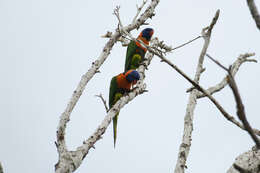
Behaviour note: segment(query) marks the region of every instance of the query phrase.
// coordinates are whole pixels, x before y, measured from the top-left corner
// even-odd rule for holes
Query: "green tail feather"
[[[117,113],[113,119],[113,127],[114,141],[114,147],[115,149],[117,135],[117,125],[118,117],[119,113]]]
[[[117,134],[117,124],[119,113],[120,112],[118,112],[113,119],[113,127],[114,141],[114,147],[115,149]],[[112,97],[114,97],[114,101],[113,104],[114,104],[122,97],[122,93],[117,93]]]

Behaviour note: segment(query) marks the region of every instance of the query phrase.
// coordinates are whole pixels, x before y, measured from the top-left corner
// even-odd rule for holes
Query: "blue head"
[[[140,34],[140,36],[144,37],[144,39],[145,37],[147,41],[150,41],[152,36],[154,32],[155,31],[151,28],[145,28]]]
[[[135,70],[128,70],[130,71],[126,72],[126,80],[130,83],[131,83],[135,84],[140,78],[140,77],[139,73]]]

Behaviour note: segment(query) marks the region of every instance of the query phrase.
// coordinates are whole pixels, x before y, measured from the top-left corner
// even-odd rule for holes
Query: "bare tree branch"
[[[100,67],[104,62],[109,55],[112,48],[117,41],[121,35],[119,31],[115,31],[115,33],[114,33],[106,44],[98,59],[94,62],[93,62],[92,66],[82,77],[67,106],[65,110],[61,115],[57,131],[57,140],[56,144],[59,155],[59,160],[57,164],[55,166],[56,173],[71,172],[72,172],[77,169],[79,165],[74,163],[76,162],[72,159],[75,159],[75,156],[72,156],[71,152],[68,151],[65,140],[65,131],[68,121],[69,123],[71,113],[76,104],[90,79],[96,74]],[[147,19],[152,17],[154,14],[154,10],[157,5],[158,5],[159,1],[160,0],[152,0],[150,4],[136,22],[130,24],[123,29],[127,31],[128,32],[139,27],[144,24]]]
[[[244,126],[237,121],[234,117],[227,113],[224,109],[215,99],[209,92],[202,87],[189,77],[176,66],[163,56],[158,54],[156,54],[162,61],[166,63],[176,70],[176,71],[192,84],[194,87],[194,89],[196,89],[202,93],[212,101],[219,110],[224,116],[225,118],[233,123],[242,129],[245,130]],[[260,136],[260,131],[256,129],[253,129],[256,134]],[[148,50],[150,51],[149,48]]]
[[[246,115],[244,109],[244,105],[243,105],[241,97],[239,93],[237,85],[232,75],[230,70],[228,70],[228,77],[229,85],[232,90],[236,101],[237,107],[237,114],[239,118],[242,122],[244,126],[244,127],[256,144],[257,148],[260,149],[260,142],[256,135],[255,134],[252,128],[247,120]]]
[[[206,56],[218,65],[223,69],[228,72],[230,70],[228,69],[216,60],[208,54],[206,54]]]
[[[187,45],[188,44],[202,37],[203,36],[197,36],[197,37],[187,42],[176,47],[171,49],[171,51],[175,50]]]
[[[235,159],[235,163],[231,166],[227,172],[228,173],[259,173],[260,171],[260,150],[254,149],[254,146],[253,149],[249,151],[242,154]]]
[[[201,91],[203,96],[207,96],[216,106],[226,119],[230,121],[242,129],[245,130],[244,126],[242,125],[237,121],[236,121],[234,117],[228,114],[220,104],[204,89],[199,85],[197,83],[194,79],[194,81],[190,78],[175,65],[173,64],[163,56],[161,51],[153,47],[148,46],[143,43],[143,42],[133,38],[131,34],[124,30],[121,31],[123,32],[130,37],[130,40],[138,41],[139,42],[145,47],[146,47],[149,52],[151,52],[161,58],[162,62],[166,62],[168,64],[172,67],[187,80],[195,87],[192,90],[196,88],[198,89],[197,92],[197,96],[200,90]],[[210,26],[203,29],[202,31],[202,35],[206,36],[210,36],[212,28],[216,22],[217,18],[219,15],[219,9],[216,13],[216,14],[212,21]],[[253,54],[247,54],[249,53],[245,54],[240,58],[237,60],[246,61],[250,61],[255,62],[257,61],[253,59],[249,59],[245,60],[247,57],[255,55]],[[201,54],[204,54],[205,57],[206,52],[205,48],[205,44],[207,45],[208,43],[209,42],[205,43]],[[258,135],[260,135],[260,131],[256,129],[253,129],[254,133]],[[239,67],[235,68],[236,66],[235,67],[231,67],[233,73],[237,71]],[[201,65],[199,72],[200,72],[200,75],[204,70]],[[243,62],[237,61],[241,64]],[[184,145],[180,145],[186,147],[185,143]],[[163,42],[159,42],[160,45]],[[168,47],[171,47],[169,46],[165,45]],[[119,19],[121,18],[119,17],[118,17]],[[200,64],[199,62],[198,66]]]
[[[88,153],[91,148],[95,148],[94,145],[99,139],[101,139],[106,130],[114,116],[118,113],[121,108],[130,101],[134,99],[137,95],[141,94],[146,91],[146,89],[145,91],[146,86],[143,82],[145,76],[144,72],[146,68],[150,63],[153,57],[153,53],[147,53],[146,58],[145,62],[144,60],[144,65],[141,65],[138,69],[138,71],[140,75],[140,79],[137,84],[137,86],[133,91],[128,94],[124,96],[111,108],[106,116],[102,122],[95,131],[88,139],[83,142],[83,145],[77,148],[76,151],[70,151],[69,154],[70,158],[73,162],[69,163],[72,165],[76,165],[75,166],[71,168],[76,169],[82,162],[85,157]],[[159,42],[155,39],[151,41],[153,45]]]
[[[237,106],[237,115],[242,122],[245,130],[249,133],[251,137],[254,141],[259,150],[260,148],[260,142],[259,140],[256,136],[248,121],[247,120],[244,109],[244,105],[243,105],[241,97],[239,93],[237,85],[232,75],[231,70],[231,65],[228,69],[216,60],[210,56],[208,55],[207,55],[210,59],[223,69],[228,72],[228,82],[231,89],[234,95]]]
[[[260,31],[260,16],[257,8],[255,4],[254,0],[247,0],[247,3],[252,16],[255,21],[257,27]]]
[[[234,163],[233,166],[235,169],[241,173],[251,173],[251,171],[246,170],[238,165]]]
[[[249,59],[247,58],[255,55],[254,53],[248,53],[240,55],[236,61],[232,64],[231,72],[234,77],[235,75],[239,69],[241,65],[245,62],[258,62],[254,59]],[[207,92],[211,95],[223,89],[228,83],[227,77],[225,77],[221,82],[216,85],[211,87],[207,89]],[[205,94],[204,94],[200,92],[197,94],[197,98],[200,98],[205,97]]]
[[[94,145],[98,140],[102,138],[102,136],[105,132],[114,116],[120,111],[120,109],[124,107],[128,102],[132,100],[138,95],[143,93],[146,87],[147,86],[143,83],[139,83],[137,87],[132,91],[126,95],[121,98],[108,112],[108,113],[102,122],[95,131],[87,140],[83,142],[83,145],[77,148],[76,151],[71,152],[75,155],[72,155],[74,158],[75,156],[74,163],[79,163],[76,165],[80,165],[83,160],[88,153],[91,148],[95,148]]]
[[[232,116],[225,111],[224,109],[216,100],[209,92],[202,87],[189,77],[183,72],[175,65],[168,60],[163,56],[158,54],[155,54],[160,58],[161,58],[163,62],[167,63],[169,65],[173,68],[181,75],[187,80],[194,86],[194,89],[192,90],[196,89],[202,93],[204,95],[210,99],[224,116],[225,118],[233,123],[240,128],[244,130],[245,130],[244,126],[240,123]],[[260,136],[260,131],[257,129],[253,129],[254,133]],[[149,50],[149,47],[148,50],[152,52],[154,50]]]
[[[202,35],[204,36],[205,41],[204,46],[201,53],[195,77],[196,80],[192,80],[175,65],[173,64],[165,58],[164,57],[161,52],[148,46],[144,45],[148,50],[148,51],[153,53],[162,59],[162,61],[167,63],[172,67],[186,79],[193,85],[195,86],[195,88],[204,93],[216,106],[220,111],[227,119],[235,124],[239,127],[245,130],[244,126],[234,119],[234,117],[228,114],[224,109],[208,92],[199,85],[197,84],[199,80],[200,75],[203,71],[202,64],[203,60],[200,60],[205,57],[207,46],[208,48],[209,40],[212,28],[216,22],[217,18],[215,16],[210,26],[203,29]],[[191,143],[191,134],[193,126],[192,122],[193,118],[193,113],[196,103],[196,94],[191,94],[189,103],[187,107],[187,114],[190,116],[185,116],[185,124],[183,142],[180,147],[179,154],[179,158],[180,162],[178,166],[178,162],[176,166],[175,172],[184,172],[185,165],[187,157]],[[130,34],[125,32],[131,39],[134,39]],[[193,90],[192,92],[197,94],[197,90]],[[259,130],[255,130],[256,133],[259,134]],[[219,14],[219,10],[216,14],[217,17]]]
[[[139,8],[138,5],[136,5],[137,9],[137,13],[135,17],[133,18],[132,23],[135,23],[137,18],[144,6],[147,2],[147,0],[143,0],[143,2],[141,6]]]
[[[122,36],[120,36],[117,41],[121,42],[122,46],[124,47],[128,46],[129,42],[129,41]],[[105,38],[111,38],[112,36],[112,32],[108,31],[106,31],[108,32],[100,37]]]
[[[100,95],[95,95],[95,96],[100,98],[104,105],[107,113],[108,113],[109,109],[107,106],[106,101],[103,97],[102,94],[98,94]]]
[[[194,110],[195,110],[197,95],[197,90],[193,90],[190,94],[188,104],[186,110],[186,114],[184,120],[184,130],[183,135],[182,142],[179,148],[179,152],[176,165],[175,168],[175,173],[185,173],[184,169],[186,166],[186,162],[190,149],[192,137],[193,125]],[[199,60],[197,67],[195,76],[194,81],[196,84],[199,83],[200,76],[203,68],[202,66],[203,66],[204,57],[206,53],[210,40],[210,38],[211,32],[215,24],[218,19],[220,11],[218,9],[209,27],[206,28],[202,30],[202,36],[204,39],[204,45],[200,55]],[[189,78],[184,77],[187,79]],[[190,79],[189,82],[191,82]],[[175,70],[177,69],[176,67]]]
[[[194,80],[193,80],[190,78],[175,65],[173,64],[163,56],[160,52],[156,52],[155,50],[148,46],[146,47],[148,51],[153,53],[159,57],[164,62],[168,64],[173,68],[187,80],[197,89],[207,96],[215,105],[224,116],[227,119],[242,129],[245,130],[244,126],[237,121],[236,121],[234,117],[228,114],[220,104],[204,89]],[[180,158],[181,156],[185,163],[187,158],[184,152],[191,146],[186,143],[183,142],[180,147],[179,154],[179,156]],[[191,141],[191,139],[191,136],[187,135],[185,136],[188,136],[184,139],[189,142]],[[184,169],[186,166],[184,163],[179,170],[176,171],[184,171]],[[191,121],[190,117],[186,119],[185,120],[185,125],[188,124],[189,121]],[[260,135],[260,131],[256,129],[254,129],[254,133],[255,133],[258,135]],[[192,105],[196,104],[196,98],[193,98],[194,101],[190,103]],[[192,125],[191,123],[189,130],[192,131]],[[190,115],[190,109],[187,108],[187,111]],[[202,71],[203,67],[200,71],[201,73]],[[206,51],[202,51],[203,53]],[[188,107],[190,106],[188,103]],[[196,91],[195,89],[193,92]],[[185,130],[184,134],[186,132]],[[188,140],[186,139],[190,139],[190,140]]]
[[[77,148],[76,151],[69,151],[61,153],[63,155],[59,157],[61,158],[57,164],[56,165],[56,173],[62,173],[67,170],[68,171],[72,172],[76,170],[80,165],[85,157],[88,153],[91,148],[94,148],[94,144],[100,139],[105,132],[108,126],[113,118],[119,111],[123,106],[136,97],[136,96],[145,92],[146,85],[143,83],[144,75],[145,77],[144,72],[146,68],[150,63],[153,57],[153,53],[147,53],[146,58],[143,65],[141,65],[138,69],[140,76],[141,77],[139,82],[137,83],[137,87],[131,92],[127,95],[123,97],[109,110],[107,115],[100,125],[93,134],[87,140],[83,142],[83,145]],[[158,40],[153,38],[152,43],[153,44],[157,44]],[[61,166],[59,165],[64,164]],[[60,160],[63,159],[65,160]]]
[[[172,47],[165,44],[164,45],[164,41],[160,41],[158,45],[158,47],[165,50],[165,52],[169,52],[172,51]]]

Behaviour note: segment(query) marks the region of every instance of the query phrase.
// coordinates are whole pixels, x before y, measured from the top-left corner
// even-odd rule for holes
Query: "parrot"
[[[114,104],[126,93],[130,92],[131,86],[135,85],[140,78],[140,77],[139,73],[135,70],[130,70],[126,72],[125,72],[113,77],[111,80],[110,84],[109,97],[109,108],[111,109]],[[113,119],[113,127],[114,147],[115,149],[117,134],[117,122],[119,113],[117,113]]]
[[[146,51],[147,51],[145,47],[144,47],[138,42],[133,40],[128,44],[127,49],[125,64],[125,68],[124,70],[125,72],[131,69],[137,69],[142,61],[144,60],[144,58]],[[136,40],[140,40],[147,45],[149,45],[149,42],[154,32],[155,31],[151,28],[145,28],[139,35]]]

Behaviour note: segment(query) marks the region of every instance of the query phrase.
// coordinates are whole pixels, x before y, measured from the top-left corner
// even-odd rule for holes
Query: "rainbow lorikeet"
[[[128,45],[127,49],[125,65],[125,72],[131,69],[137,69],[142,61],[144,60],[145,52],[146,54],[147,49],[140,44],[139,42],[135,41],[132,40]],[[154,32],[155,31],[151,28],[146,28],[140,33],[137,39],[138,40],[140,40],[147,45],[149,45],[149,41],[150,41],[152,36]]]
[[[109,97],[109,108],[110,108],[126,93],[130,91],[131,86],[137,83],[137,82],[140,78],[140,76],[138,72],[134,70],[130,70],[125,73],[122,73],[116,76],[115,76],[111,79]],[[113,119],[113,124],[114,142],[114,147],[115,147],[117,135],[117,122],[119,113],[117,113]]]

